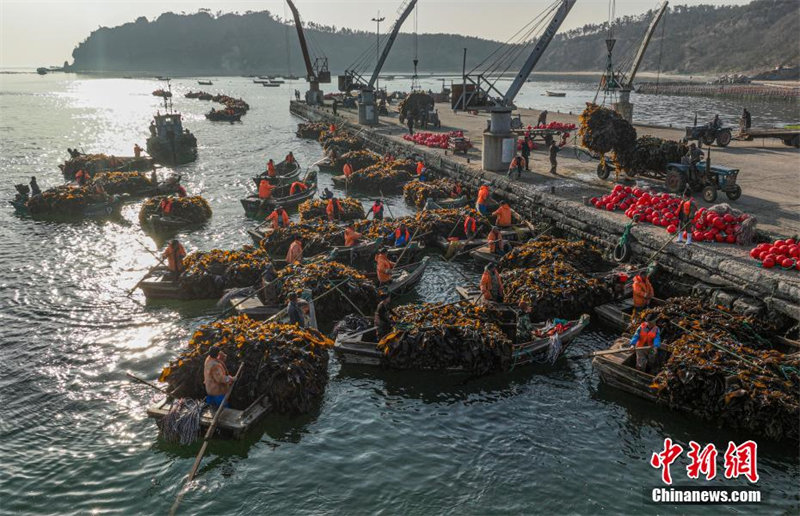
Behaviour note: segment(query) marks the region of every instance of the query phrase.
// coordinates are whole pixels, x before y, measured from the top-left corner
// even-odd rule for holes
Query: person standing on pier
[[[337,116],[338,101],[337,99],[333,99],[332,106],[333,115],[336,116]]]
[[[549,160],[551,165],[550,172],[551,174],[556,175],[557,167],[557,155],[560,149],[553,138],[549,145]]]
[[[541,127],[546,125],[547,121],[548,112],[547,110],[543,110],[539,115],[537,121],[537,127]]]
[[[686,245],[690,245],[692,241],[692,235],[694,222],[694,218],[696,213],[696,205],[691,197],[691,193],[689,187],[687,186],[683,194],[683,199],[679,205],[677,214],[679,222],[678,227],[678,234],[676,242],[680,243],[682,240],[684,230],[686,233]]]
[[[409,117],[407,121],[407,125],[409,132],[410,136],[414,134],[413,128],[414,124],[413,116],[409,115]]]
[[[504,296],[504,289],[502,281],[494,263],[490,263],[485,266],[483,274],[480,281],[480,289],[482,297],[482,301],[485,303],[491,302],[502,303]]]
[[[637,329],[630,342],[630,347],[635,347],[636,361],[636,369],[647,373],[648,363],[654,363],[661,342],[660,328],[655,324],[656,314],[650,313]]]
[[[207,395],[205,399],[206,403],[213,406],[219,407],[236,379],[236,376],[229,375],[226,365],[225,366],[226,355],[218,346],[212,345],[209,349],[207,356],[204,363],[204,384]],[[226,407],[230,406],[226,402]]]
[[[521,149],[520,153],[524,162],[525,171],[530,171],[529,164],[530,157],[531,151],[531,139],[527,136],[522,142]]]
[[[507,175],[511,179],[513,174],[515,171],[517,175],[517,179],[520,179],[523,166],[523,159],[518,153],[512,160],[509,167]]]

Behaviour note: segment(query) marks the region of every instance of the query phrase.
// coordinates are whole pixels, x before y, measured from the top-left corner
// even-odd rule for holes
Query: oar
[[[166,390],[148,381],[138,377],[129,372],[126,372],[126,375],[131,379],[141,383],[161,392],[167,395],[171,394]]]
[[[162,264],[167,257],[165,256],[159,259],[158,263],[150,268],[146,274],[126,293],[126,297],[129,297],[150,275],[158,266]]]
[[[586,353],[581,355],[578,355],[567,357],[569,359],[579,359],[592,358],[592,357],[630,352],[637,350],[648,350],[653,349],[653,346],[647,346],[638,348],[632,347],[628,347],[611,350],[606,350]]]
[[[395,219],[390,207],[385,201],[384,197],[385,197],[383,193],[381,188],[379,188],[379,191],[381,195],[381,200],[382,204],[386,207],[388,212],[392,219]]]
[[[413,242],[415,237],[417,233],[421,227],[421,225],[416,228],[414,233],[406,244],[401,254],[396,261],[395,264],[399,264],[401,261],[404,255]]]

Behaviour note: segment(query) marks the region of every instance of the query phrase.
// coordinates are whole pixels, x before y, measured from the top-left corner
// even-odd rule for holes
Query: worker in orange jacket
[[[650,313],[637,329],[630,341],[630,346],[635,347],[636,361],[636,369],[646,372],[648,368],[648,363],[654,365],[658,358],[658,353],[661,343],[661,339],[660,330],[656,323],[656,314]],[[652,349],[642,349],[650,347]]]
[[[351,247],[357,244],[362,236],[360,233],[356,232],[352,223],[345,228],[344,235],[345,247]]]
[[[172,239],[162,254],[162,258],[167,258],[168,262],[168,268],[173,278],[177,278],[184,270],[183,261],[186,256],[185,248],[182,245],[177,239]]]
[[[79,169],[76,173],[75,175],[75,179],[76,183],[80,186],[82,186],[87,182],[89,181],[90,177],[89,173],[83,170],[84,169]]]
[[[353,173],[353,168],[350,161],[347,161],[343,167],[343,174],[348,180]]]
[[[487,236],[487,240],[489,251],[493,254],[501,255],[505,254],[506,248],[506,243],[503,239],[502,234],[498,226],[493,226],[491,230]]]
[[[289,218],[287,213],[281,206],[277,206],[273,212],[264,219],[268,222],[272,222],[272,227],[277,230],[281,227],[287,227],[289,224]]]
[[[289,248],[286,256],[286,260],[287,264],[291,264],[302,261],[303,255],[302,238],[298,236],[294,239]]]
[[[418,176],[422,174],[424,169],[425,169],[425,165],[423,161],[421,160],[419,160],[416,165],[416,173]]]
[[[258,197],[263,200],[266,200],[270,198],[275,187],[271,185],[267,179],[261,179],[259,186],[258,193]]]
[[[470,239],[474,238],[477,232],[477,220],[467,211],[464,221],[464,231],[466,238]]]
[[[488,185],[482,185],[478,191],[476,205],[476,210],[483,215],[488,217],[489,214],[487,204],[490,194]]]
[[[326,207],[326,213],[329,221],[339,220],[343,211],[340,201],[336,197],[330,198]]]
[[[293,152],[290,151],[285,158],[285,160],[284,160],[287,164],[291,164],[294,163],[295,159],[293,155]]]
[[[508,227],[512,225],[512,212],[510,207],[507,201],[501,201],[499,208],[492,213],[493,216],[496,216],[496,221],[495,225],[502,227]]]
[[[273,159],[269,159],[267,165],[267,170],[268,176],[272,178],[276,177],[277,174],[275,165]]]
[[[634,310],[633,315],[635,315],[637,311],[647,308],[654,296],[654,290],[649,278],[649,269],[644,275],[638,274],[634,277],[633,284],[633,300]]]
[[[389,284],[392,280],[392,271],[396,263],[391,262],[388,257],[386,248],[381,248],[375,258],[376,264],[376,271],[378,280],[381,285]]]
[[[496,268],[495,264],[491,263],[486,265],[480,281],[480,289],[482,296],[482,300],[485,302],[493,302],[502,303],[504,296],[504,289],[502,280]]]
[[[305,183],[298,181],[296,181],[291,184],[289,194],[292,195],[305,191],[308,187]]]
[[[161,200],[159,207],[160,211],[165,215],[169,215],[171,213],[173,205],[173,197],[166,197]]]

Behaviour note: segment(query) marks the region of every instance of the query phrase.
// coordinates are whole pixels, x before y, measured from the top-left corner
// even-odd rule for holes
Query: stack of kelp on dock
[[[245,316],[239,316],[202,326],[193,335],[186,349],[163,370],[160,379],[168,383],[175,397],[201,399],[205,397],[203,378],[204,360],[211,345],[218,346],[227,356],[227,368],[233,373],[243,361],[244,367],[229,400],[230,406],[236,409],[245,409],[264,395],[273,413],[302,414],[311,411],[322,398],[327,381],[328,354],[325,350],[333,345],[332,341],[314,329],[301,329],[294,325],[261,322],[252,320]]]
[[[800,357],[795,353],[788,355],[776,350],[766,336],[775,331],[762,320],[734,314],[717,307],[705,305],[695,298],[673,298],[664,305],[646,311],[641,315],[655,314],[670,356],[657,374],[651,387],[656,390],[658,399],[672,407],[686,410],[706,418],[716,420],[725,426],[764,434],[773,439],[788,438],[798,440],[800,411]],[[628,331],[633,333],[641,322],[641,318],[634,318]]]
[[[182,261],[186,271],[179,277],[179,282],[189,298],[204,299],[220,298],[226,289],[247,287],[255,285],[270,260],[268,255],[265,251],[249,246],[245,246],[238,250],[229,250],[213,249],[209,251],[197,251],[190,254]]]
[[[327,214],[326,210],[329,200],[311,199],[300,204],[298,209],[301,222],[310,222],[316,219],[327,220]],[[347,221],[364,219],[365,215],[364,209],[362,203],[356,199],[348,197],[344,198],[339,198],[338,200],[342,208],[338,218],[342,221]]]

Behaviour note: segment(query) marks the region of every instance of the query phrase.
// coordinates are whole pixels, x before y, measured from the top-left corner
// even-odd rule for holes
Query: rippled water
[[[587,360],[564,360],[552,368],[519,370],[506,377],[471,378],[342,368],[333,359],[329,386],[317,412],[305,417],[272,417],[241,442],[212,441],[196,487],[183,500],[181,513],[355,513],[428,514],[665,512],[646,503],[645,488],[658,486],[659,474],[647,463],[667,435],[684,445],[691,439],[724,448],[728,440],[743,441],[750,436],[719,430],[695,419],[656,408],[643,401],[602,386]],[[10,206],[0,211],[0,343],[5,355],[0,383],[0,513],[166,513],[199,447],[179,448],[158,441],[154,423],[144,416],[153,391],[125,380],[126,370],[147,378],[156,377],[162,365],[180,349],[194,328],[218,315],[212,303],[165,304],[144,308],[141,295],[124,296],[154,260],[143,247],[156,248],[137,224],[138,202],[123,209],[124,222],[61,224],[37,222],[15,216]],[[57,166],[70,146],[128,156],[135,141],[143,145],[149,120],[159,101],[149,93],[158,87],[156,81],[88,78],[54,74],[0,76],[0,168],[7,193],[34,173],[43,187],[62,182]],[[200,145],[198,162],[179,169],[190,192],[201,192],[212,204],[215,216],[205,229],[180,236],[190,250],[237,246],[249,242],[244,231],[254,223],[244,219],[238,200],[268,156],[279,157],[292,149],[304,165],[320,157],[319,145],[294,138],[295,119],[288,114],[288,100],[298,83],[270,90],[238,78],[219,78],[208,90],[244,97],[253,107],[240,125],[211,124],[201,116],[210,104],[181,97],[186,89],[199,89],[193,80],[174,80],[175,102]],[[759,449],[759,486],[766,501],[760,512],[796,512],[800,471],[795,447],[763,441]],[[453,285],[463,282],[460,274],[440,263],[433,263],[413,298],[434,301],[455,299]],[[574,354],[605,347],[614,335],[596,329],[586,333],[574,344]],[[718,508],[681,506],[677,512],[719,512]],[[395,215],[409,211],[397,197],[389,201]],[[744,486],[747,482],[716,480],[710,484]],[[748,512],[754,509],[729,507],[725,511]]]

